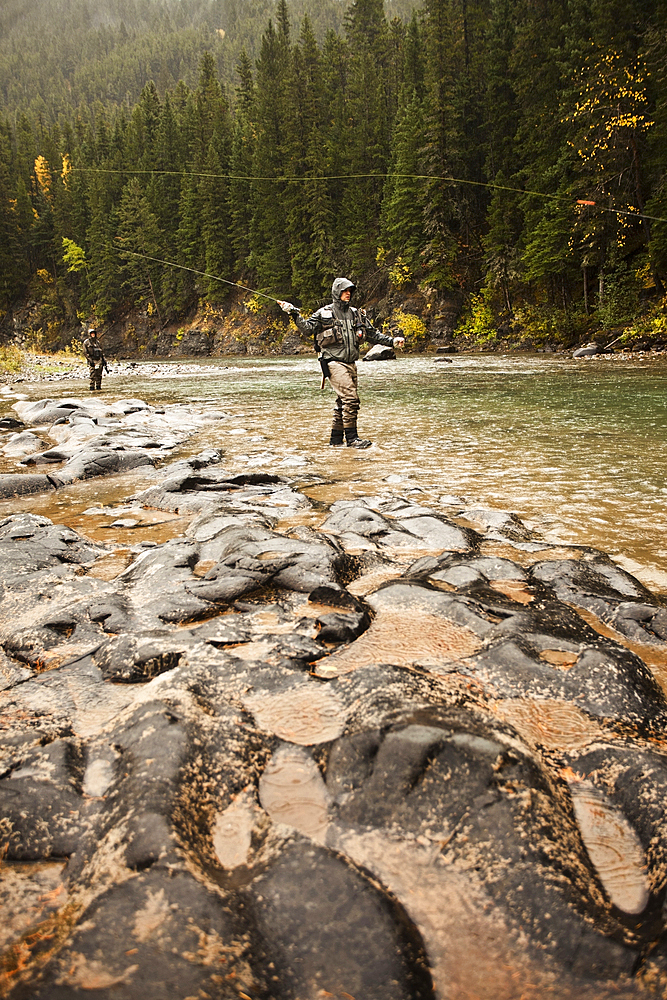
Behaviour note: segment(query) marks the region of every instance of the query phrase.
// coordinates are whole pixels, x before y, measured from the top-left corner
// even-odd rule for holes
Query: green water
[[[361,436],[373,438],[374,448],[361,452],[327,447],[333,396],[329,389],[319,390],[319,370],[315,358],[188,360],[201,368],[195,373],[182,372],[177,362],[160,364],[154,373],[105,380],[106,398],[139,397],[150,403],[188,403],[196,408],[223,409],[231,417],[194,436],[180,455],[212,445],[225,449],[224,464],[234,471],[253,469],[276,471],[297,479],[314,473],[331,480],[330,497],[392,490],[451,513],[453,498],[460,498],[462,507],[490,507],[513,511],[548,540],[588,544],[604,550],[651,587],[667,593],[667,357],[609,358],[579,361],[559,356],[454,356],[450,363],[427,357],[400,357],[396,362],[359,364]],[[31,398],[85,395],[83,381],[19,386]],[[95,483],[97,502],[103,501],[104,485]]]

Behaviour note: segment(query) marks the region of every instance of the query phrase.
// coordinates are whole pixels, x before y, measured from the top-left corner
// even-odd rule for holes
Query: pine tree
[[[308,17],[303,22],[299,44],[294,49],[290,116],[293,122],[293,137],[291,145],[291,155],[287,168],[293,182],[287,188],[285,197],[289,234],[289,255],[291,262],[291,287],[299,298],[312,303],[319,299],[330,282],[332,255],[333,212],[326,180],[321,176],[327,172],[325,133],[326,109],[320,55]]]
[[[132,177],[125,186],[118,211],[118,229],[116,239],[120,264],[121,287],[129,292],[135,305],[147,298],[149,302],[149,312],[155,310],[161,320],[159,303],[161,266],[154,258],[160,258],[161,250],[158,222],[151,210],[138,178]]]
[[[165,247],[169,247],[175,252],[175,239],[178,226],[178,213],[181,190],[181,179],[186,160],[186,151],[183,147],[169,94],[167,92],[155,136],[152,166],[155,170],[148,185],[147,194],[152,211],[158,220],[162,234]]]
[[[12,205],[11,176],[11,135],[8,123],[2,122],[0,126],[0,308],[5,309],[25,290],[27,265],[23,241],[21,239],[19,219],[16,210]]]
[[[361,275],[372,270],[377,247],[380,209],[385,176],[389,162],[392,121],[387,69],[387,26],[384,16],[382,0],[354,0],[346,15],[346,29],[349,51],[349,72],[346,91],[346,120],[340,140],[342,172],[351,178],[344,189],[343,201],[338,216],[337,239],[346,246],[352,272]]]
[[[110,316],[119,299],[120,293],[119,270],[119,258],[118,251],[114,243],[116,232],[116,223],[115,212],[110,214],[104,207],[104,201],[93,192],[92,198],[91,221],[88,234],[88,249],[91,305],[99,321],[103,321]]]
[[[255,114],[255,97],[251,63],[244,49],[237,68],[240,82],[237,91],[237,106],[233,129],[232,148],[230,158],[230,181],[229,188],[230,210],[230,237],[235,255],[235,265],[238,272],[243,274],[247,266],[250,253],[250,233],[252,216],[251,195],[251,180],[255,147],[256,129],[254,120]]]
[[[284,181],[286,160],[290,156],[289,148],[292,138],[292,124],[286,112],[286,95],[289,89],[290,55],[286,7],[281,7],[283,16],[277,33],[270,21],[262,40],[261,52],[256,67],[256,113],[257,137],[254,151],[253,174],[254,178],[251,191],[253,211],[250,233],[250,251],[248,262],[255,272],[260,286],[277,290],[288,287],[290,278],[289,243],[285,205],[286,185]]]
[[[393,155],[390,172],[387,180],[382,208],[382,224],[381,241],[390,261],[399,258],[412,276],[421,275],[426,187],[425,181],[417,176],[422,172],[422,152],[424,141],[424,119],[422,103],[415,90],[408,91],[407,86],[403,92],[402,101],[393,135]]]
[[[230,222],[228,180],[226,176],[227,164],[221,161],[219,149],[226,149],[226,142],[215,133],[209,147],[209,153],[204,166],[205,175],[200,182],[200,202],[203,212],[203,221],[202,232],[204,247],[204,268],[207,273],[224,280],[220,281],[208,279],[205,286],[207,300],[214,303],[221,301],[228,293],[233,272],[234,254],[230,236]]]
[[[457,252],[455,233],[458,228],[457,208],[454,188],[448,178],[454,176],[458,152],[456,125],[454,56],[456,39],[454,29],[456,22],[451,0],[427,0],[425,5],[426,95],[424,103],[425,124],[424,171],[433,178],[428,184],[424,220],[424,244],[422,254],[423,265],[430,283],[441,289],[451,288],[455,283],[454,268]]]

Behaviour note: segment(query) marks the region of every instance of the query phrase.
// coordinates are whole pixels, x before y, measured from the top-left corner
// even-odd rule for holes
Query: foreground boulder
[[[665,694],[636,649],[666,651],[661,601],[595,551],[575,547],[557,559],[513,517],[466,511],[465,525],[406,500],[367,498],[332,505],[318,529],[276,530],[276,510],[308,508],[308,498],[281,477],[231,477],[207,458],[173,469],[142,501],[193,514],[186,535],[146,550],[112,581],[98,577],[94,564],[109,550],[43,518],[17,514],[0,522],[0,555],[8,568],[0,611],[4,688],[0,695],[6,728],[0,795],[6,873],[26,879],[21,892],[5,894],[18,913],[3,962],[8,994],[48,1000],[183,997],[400,1000],[664,996],[667,968],[663,905],[667,881]]]

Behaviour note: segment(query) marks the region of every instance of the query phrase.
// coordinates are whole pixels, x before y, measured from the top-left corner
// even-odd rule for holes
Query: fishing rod
[[[447,183],[479,187],[556,201],[566,202],[573,206],[594,207],[603,212],[656,222],[667,223],[667,218],[649,215],[630,208],[626,209],[614,208],[602,205],[591,199],[574,199],[569,196],[493,183],[452,177],[447,175],[431,175],[391,172],[360,173],[356,174],[306,176],[261,176],[212,173],[182,170],[86,167],[71,165],[70,170],[85,173],[186,176],[212,180],[219,179],[234,181],[245,181],[283,183],[302,183],[319,181],[377,179],[385,180],[391,178],[416,180],[443,181]]]

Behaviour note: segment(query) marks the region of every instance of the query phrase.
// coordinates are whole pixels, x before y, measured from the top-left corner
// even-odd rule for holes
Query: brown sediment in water
[[[575,815],[584,844],[591,860],[609,897],[618,908],[631,915],[643,913],[649,900],[650,888],[646,873],[647,866],[646,857],[636,834],[622,813],[609,802],[599,789],[567,768],[562,772],[569,784]]]
[[[482,541],[479,548],[480,554],[486,557],[504,558],[514,562],[525,568],[542,561],[547,557],[554,560],[579,560],[582,556],[581,550],[574,548],[553,546],[545,543],[544,548],[534,552],[530,552],[514,547],[510,543],[493,541]]]
[[[288,742],[304,746],[319,744],[339,737],[344,730],[348,712],[334,691],[328,685],[313,689],[312,685],[305,684],[284,691],[267,694],[249,694],[244,699],[244,706],[253,716],[258,727]]]
[[[112,552],[100,556],[95,562],[87,571],[87,575],[94,578],[103,580],[108,582],[114,579],[128,567],[132,561],[134,557],[131,551],[126,548],[120,548]]]
[[[317,676],[328,677],[338,676],[372,664],[387,664],[410,667],[415,666],[425,667],[436,672],[450,663],[459,661],[482,649],[483,642],[472,631],[443,617],[415,609],[410,611],[392,610],[380,610],[368,630],[350,645],[315,663],[314,672]]]
[[[393,566],[383,565],[373,569],[359,577],[347,586],[347,590],[355,596],[364,597],[376,589],[383,583],[396,579],[402,576],[404,571],[403,567],[394,565]]]
[[[259,782],[259,797],[262,807],[275,823],[280,823],[291,827],[317,843],[323,843],[328,823],[328,794],[321,774],[313,758],[305,751],[297,747],[287,746],[278,748],[264,770]]]
[[[583,749],[595,742],[609,738],[610,734],[597,722],[576,706],[570,703],[558,700],[531,701],[519,699],[500,699],[489,701],[488,709],[515,729],[528,746],[535,748],[539,746],[556,751],[570,751]]]
[[[490,588],[520,604],[527,605],[533,602],[534,596],[526,585],[518,581],[506,580],[491,580],[489,583]]]
[[[567,651],[555,649],[544,649],[539,654],[539,658],[562,670],[567,671],[573,667],[578,658],[578,654]]]

